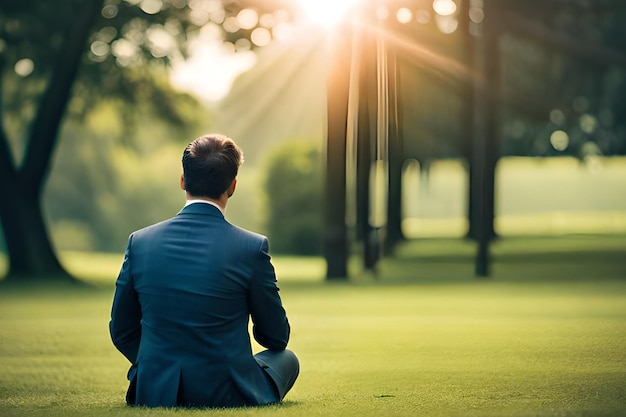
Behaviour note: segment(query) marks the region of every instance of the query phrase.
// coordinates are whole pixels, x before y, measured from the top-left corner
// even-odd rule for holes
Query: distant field
[[[380,417],[413,416],[452,417],[616,417],[626,416],[626,235],[581,235],[552,237],[523,237],[502,239],[494,245],[493,278],[481,281],[473,276],[474,245],[459,239],[424,239],[401,246],[396,257],[382,261],[378,276],[358,272],[349,283],[323,283],[323,261],[319,258],[275,258],[283,300],[292,324],[291,348],[301,357],[302,371],[298,382],[282,406],[229,410],[180,410],[128,408],[123,404],[127,363],[110,343],[107,328],[114,277],[121,259],[116,255],[64,253],[67,266],[97,287],[0,287],[0,415],[4,417],[140,416],[299,417],[330,416]]]
[[[582,233],[626,233],[626,158],[609,158],[595,159],[589,165],[573,158],[504,158],[498,163],[496,177],[496,214],[495,227],[500,235],[508,235]],[[466,218],[468,185],[467,171],[458,160],[445,160],[432,163],[428,176],[422,176],[414,169],[408,170],[405,178],[404,199],[405,233],[412,237],[462,236],[467,230]]]

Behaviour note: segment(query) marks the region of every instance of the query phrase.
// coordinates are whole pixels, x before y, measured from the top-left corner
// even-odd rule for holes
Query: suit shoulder
[[[242,238],[246,238],[252,241],[257,242],[262,242],[267,239],[267,237],[261,234],[251,231],[229,223],[232,228],[233,232],[238,235]]]
[[[149,235],[159,230],[165,226],[173,221],[173,217],[160,222],[141,228],[131,233],[131,237],[136,238],[141,238],[142,236]]]
[[[234,238],[232,242],[238,242],[242,248],[248,248],[248,250],[259,251],[267,251],[269,248],[269,242],[267,237],[263,235],[240,227],[232,224],[228,223],[230,230],[231,236]]]

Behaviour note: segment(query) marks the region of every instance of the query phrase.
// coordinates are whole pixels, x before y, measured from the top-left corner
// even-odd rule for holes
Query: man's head
[[[190,196],[218,199],[228,190],[228,198],[232,193],[239,166],[243,163],[243,153],[233,140],[225,136],[217,134],[209,134],[196,139],[185,148],[182,159],[184,188]]]

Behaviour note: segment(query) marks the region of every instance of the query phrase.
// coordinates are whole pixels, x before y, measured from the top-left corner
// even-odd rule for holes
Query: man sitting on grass
[[[290,327],[278,291],[274,269],[270,261],[267,238],[234,226],[226,221],[223,214],[228,200],[235,191],[238,169],[243,161],[243,153],[232,140],[220,135],[206,135],[195,140],[185,148],[182,159],[181,188],[186,191],[187,204],[175,217],[135,232],[130,236],[117,282],[111,315],[110,332],[114,345],[132,364],[128,374],[130,385],[125,399],[129,405],[166,406],[226,407],[269,404],[281,401],[293,385],[299,373],[299,364],[295,355],[286,348],[290,333]],[[253,356],[248,329],[249,316],[253,323],[253,334],[256,342],[268,349]]]

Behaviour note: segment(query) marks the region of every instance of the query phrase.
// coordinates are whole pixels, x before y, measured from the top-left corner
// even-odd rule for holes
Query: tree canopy
[[[172,60],[187,56],[189,42],[203,30],[210,30],[237,48],[255,48],[272,39],[272,27],[289,17],[280,1],[158,0],[64,0],[49,2],[30,0],[8,0],[0,3],[0,216],[10,262],[9,277],[69,277],[58,261],[50,241],[41,210],[41,197],[63,121],[84,118],[104,100],[118,101],[127,127],[132,126],[133,114],[146,109],[174,124],[184,125],[189,119],[188,107],[180,104],[194,99],[173,90],[165,77],[166,69]]]

